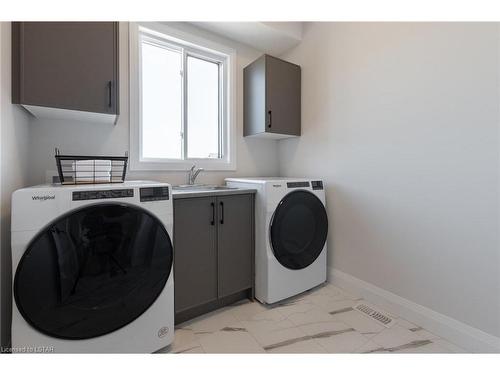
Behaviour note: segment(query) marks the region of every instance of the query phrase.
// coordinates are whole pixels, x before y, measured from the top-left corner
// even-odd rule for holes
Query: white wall
[[[59,147],[62,153],[79,154],[112,154],[121,155],[129,149],[129,134],[128,59],[128,27],[127,23],[120,23],[120,109],[121,113],[117,125],[108,125],[61,121],[33,119],[31,124],[30,135],[31,141],[30,170],[33,177],[29,183],[35,184],[45,182],[46,170],[55,171],[54,148]],[[243,138],[243,90],[243,68],[263,53],[248,47],[212,34],[188,24],[170,23],[171,25],[226,45],[237,50],[237,170],[233,172],[204,172],[199,175],[197,182],[211,183],[222,183],[225,177],[246,175],[251,176],[261,175],[266,176],[278,174],[278,157],[277,146],[274,141]],[[186,172],[129,172],[126,179],[148,178],[177,184],[186,182]]]
[[[15,190],[26,185],[28,180],[29,146],[29,116],[17,106],[11,104],[11,32],[10,23],[0,21],[1,50],[0,59],[1,63],[0,82],[0,147],[1,155],[0,162],[1,210],[0,222],[1,232],[0,255],[0,276],[1,286],[0,290],[1,332],[1,346],[5,346],[9,343],[10,337],[11,293],[11,264],[10,241],[10,215],[11,193]]]
[[[499,203],[499,32],[497,24],[315,23],[305,25],[302,44],[281,56],[302,66],[302,134],[300,138],[280,141],[280,170],[284,176],[316,176],[326,179],[329,219],[329,265],[344,272],[491,334],[500,337],[500,292]]]

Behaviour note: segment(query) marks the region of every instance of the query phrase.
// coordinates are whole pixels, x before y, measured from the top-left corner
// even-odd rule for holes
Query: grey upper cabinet
[[[59,109],[53,114],[81,112],[91,119],[114,119],[119,112],[118,61],[118,22],[13,22],[12,27],[12,101],[17,104],[21,104],[34,114],[49,114],[51,109]]]
[[[301,68],[297,65],[268,55],[264,55],[244,68],[244,135],[264,137],[277,139],[300,135],[301,127]]]
[[[238,194],[213,197],[199,197],[174,199],[174,278],[175,300],[175,320],[177,324],[184,321],[247,297],[253,298],[254,270],[254,194]]]

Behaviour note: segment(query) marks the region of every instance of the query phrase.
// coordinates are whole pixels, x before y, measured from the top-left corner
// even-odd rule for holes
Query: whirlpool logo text
[[[32,196],[32,200],[43,201],[49,200],[53,200],[55,199],[55,195],[44,195],[42,196],[38,195],[36,196]]]

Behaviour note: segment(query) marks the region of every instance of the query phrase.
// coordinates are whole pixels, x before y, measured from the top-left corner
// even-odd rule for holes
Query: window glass
[[[191,56],[187,56],[187,133],[188,137],[187,144],[188,158],[219,158],[219,112],[220,108],[219,97],[219,64]]]
[[[182,132],[182,78],[181,74],[182,66],[182,53],[143,40],[142,45],[142,96],[141,100],[142,108],[142,158],[157,158],[182,159],[182,147],[183,143]]]
[[[231,141],[234,136],[234,126],[231,122],[234,110],[232,72],[234,68],[234,52],[225,46],[185,35],[185,39],[180,39],[174,30],[172,36],[167,26],[151,24],[151,29],[139,24],[137,28],[137,42],[130,45],[131,71],[138,73],[131,76],[131,146],[130,168],[140,170],[188,170],[194,163],[208,170],[235,169],[235,143]],[[132,41],[136,38],[131,28]]]

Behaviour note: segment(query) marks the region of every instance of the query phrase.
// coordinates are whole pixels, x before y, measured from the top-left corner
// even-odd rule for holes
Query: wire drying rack
[[[125,181],[129,153],[125,152],[125,156],[93,156],[71,155],[61,155],[59,149],[55,148],[55,156],[59,177],[60,183],[64,185],[111,183],[121,183]]]

